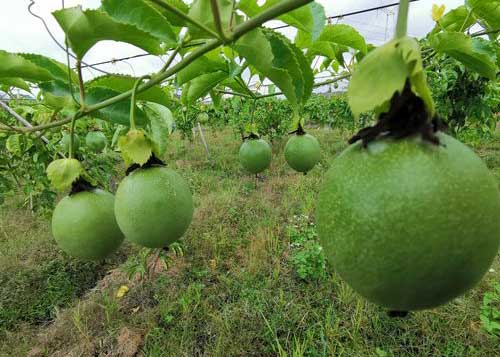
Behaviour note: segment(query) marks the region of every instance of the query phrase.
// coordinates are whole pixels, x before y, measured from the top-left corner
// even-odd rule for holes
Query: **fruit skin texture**
[[[52,220],[52,232],[55,239],[60,248],[71,256],[85,260],[99,260],[104,258],[117,250],[123,241],[124,237],[117,224],[114,213],[114,197],[111,193],[98,189],[91,191],[84,191],[63,198],[57,205],[53,213]]]
[[[177,240],[185,233],[191,222],[194,208],[191,193],[188,185],[182,177],[174,171],[164,167],[151,167],[136,170],[123,179],[118,188],[115,200],[115,213],[118,224],[127,239],[142,246],[152,248],[166,247]]]
[[[497,183],[484,164],[469,148],[449,136],[438,133],[442,146],[436,146],[414,139],[391,142],[384,140],[371,143],[366,150],[358,143],[351,146],[335,159],[327,175],[319,197],[317,216],[318,233],[326,255],[341,277],[356,291],[373,302],[394,310],[405,311],[432,308],[441,305],[462,294],[479,282],[496,256],[500,242],[500,194]]]
[[[287,163],[296,171],[306,173],[312,169],[319,161],[321,157],[321,149],[318,140],[313,136],[309,134],[304,134],[302,135],[295,135],[290,138],[286,144],[284,153]]]
[[[59,144],[61,149],[64,153],[68,153],[69,152],[70,140],[70,134],[63,134],[63,136],[60,141]],[[74,151],[77,151],[80,145],[80,140],[78,136],[76,135],[74,135]]]
[[[241,146],[239,152],[239,158],[240,162],[245,169],[250,172],[256,174],[261,172],[268,168],[270,164],[272,156],[272,151],[270,146],[265,140],[261,139],[249,139],[244,142]]]
[[[103,132],[96,131],[94,132],[90,132],[87,134],[85,139],[86,145],[89,149],[90,150],[96,153],[99,153],[103,151],[107,144],[107,139]]]

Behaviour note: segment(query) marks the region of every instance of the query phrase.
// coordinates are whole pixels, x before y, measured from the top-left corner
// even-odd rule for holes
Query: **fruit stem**
[[[70,143],[68,153],[70,159],[73,158],[74,152],[74,132],[76,120],[78,117],[78,113],[76,113],[72,118],[71,122],[70,131]]]
[[[397,22],[395,35],[395,39],[399,39],[405,37],[407,34],[408,21],[409,5],[409,0],[400,0],[399,8],[398,13],[398,18]]]
[[[131,101],[130,114],[130,129],[134,131],[136,127],[135,123],[135,119],[136,95],[137,89],[140,83],[145,79],[149,79],[150,77],[149,75],[145,75],[140,77],[139,77],[135,83],[132,89]]]

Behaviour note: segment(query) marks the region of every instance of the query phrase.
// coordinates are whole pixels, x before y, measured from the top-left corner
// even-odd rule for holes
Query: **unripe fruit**
[[[127,239],[144,247],[155,248],[166,247],[177,240],[185,233],[191,222],[194,208],[191,193],[189,187],[183,178],[173,170],[163,167],[152,167],[148,168],[135,170],[122,180],[116,193],[115,206],[115,213],[118,224]]]
[[[70,142],[70,134],[65,133],[61,139],[59,143],[60,148],[63,153],[67,153],[69,152]],[[73,151],[77,151],[80,145],[80,141],[79,137],[75,134],[74,136]]]
[[[326,255],[341,277],[356,291],[371,301],[393,310],[404,311],[434,308],[462,294],[479,282],[490,266],[497,253],[500,242],[500,194],[497,183],[479,157],[462,143],[444,134],[438,134],[441,145],[432,145],[417,138],[401,140],[380,140],[370,143],[366,149],[359,143],[352,145],[334,160],[326,176],[319,198],[317,213],[317,224],[319,236]]]
[[[250,172],[256,174],[261,172],[268,168],[270,164],[272,156],[272,151],[270,146],[265,140],[261,139],[247,139],[241,146],[239,152],[239,158],[240,162],[245,169]]]
[[[111,193],[97,189],[96,190],[79,192],[63,198],[57,205],[53,213],[52,220],[52,232],[55,239],[60,248],[68,254],[74,257],[86,260],[101,260],[117,250],[121,244],[124,238],[122,233],[117,225],[114,213],[114,198]]]
[[[320,145],[317,139],[313,136],[309,134],[304,134],[302,135],[295,135],[290,138],[286,144],[284,152],[287,163],[296,171],[306,173],[312,169],[319,161],[321,157]]]
[[[103,151],[107,144],[107,139],[103,132],[98,131],[94,131],[96,132],[89,132],[86,136],[85,140],[87,148],[92,151],[96,153],[99,153]]]

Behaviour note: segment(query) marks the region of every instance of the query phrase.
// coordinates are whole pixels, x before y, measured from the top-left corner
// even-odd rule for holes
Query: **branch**
[[[83,107],[85,106],[85,93],[83,77],[82,78],[81,61],[79,60],[77,60],[76,65],[78,76],[79,82],[80,102],[80,106]]]
[[[294,10],[312,1],[313,0],[285,0],[244,23],[236,27],[231,37],[231,41],[235,41],[242,36],[260,26],[264,23],[277,17],[284,13]],[[164,72],[153,76],[151,80],[141,85],[136,89],[138,94],[162,82],[181,70],[198,58],[223,44],[220,39],[214,39],[207,42],[185,57],[175,65]],[[97,110],[101,109],[125,99],[130,98],[133,90],[129,90],[116,96],[94,105],[88,106],[84,112],[87,115]]]
[[[471,34],[471,37],[477,37],[490,34],[496,33],[500,32],[500,29],[494,29],[490,30],[485,30],[481,31]]]
[[[219,38],[218,34],[203,24],[192,18],[174,6],[168,3],[161,0],[149,0],[161,7],[167,10],[172,12],[178,16],[182,18],[188,22],[196,26],[206,32],[212,35],[212,37]]]
[[[265,11],[236,27],[228,41],[235,41],[242,36],[269,21],[285,13],[292,11],[313,1],[314,0],[284,0]],[[223,44],[220,39],[211,39],[186,56],[179,62],[164,72],[159,73],[155,75],[147,82],[138,86],[136,93],[140,93],[164,81],[187,66],[195,60],[200,57]],[[77,119],[131,97],[133,90],[129,90],[120,94],[96,104],[87,106],[85,109],[78,113]],[[20,128],[25,132],[39,131],[63,125],[71,122],[72,118],[68,118],[63,120],[46,124],[31,128]],[[160,0],[150,0],[172,12],[174,12],[188,21],[192,19],[179,10]]]
[[[255,97],[251,95],[242,93],[235,92],[222,90],[217,90],[218,93],[231,95],[238,96],[246,98],[254,99]]]
[[[313,84],[313,88],[317,88],[326,85],[335,83],[348,78],[352,75],[350,73],[346,73],[346,74],[318,83]],[[282,95],[283,95],[283,92],[277,92],[275,93],[267,94],[258,96],[256,99],[260,99],[277,96]]]
[[[29,128],[33,128],[32,124],[22,117],[16,112],[10,108],[7,104],[0,100],[0,106],[4,109],[10,114],[18,121],[26,127]],[[40,132],[36,132],[37,135],[39,135],[41,140],[47,144],[51,143],[50,142],[46,137],[42,136]],[[14,130],[17,128],[9,127],[9,128]]]
[[[215,26],[217,31],[219,35],[218,37],[224,42],[226,42],[227,38],[224,32],[224,30],[222,26],[222,21],[218,4],[217,0],[211,0],[211,5]]]
[[[0,126],[0,129],[4,131],[19,131],[25,133],[37,132],[40,131],[52,128],[57,127],[70,123],[72,120],[72,118],[67,118],[62,120],[42,125],[30,127],[17,127],[11,128],[4,126]]]

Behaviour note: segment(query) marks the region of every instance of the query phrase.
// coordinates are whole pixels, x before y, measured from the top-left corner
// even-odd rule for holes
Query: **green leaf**
[[[426,73],[424,69],[422,57],[419,45],[416,39],[408,37],[405,37],[401,39],[400,38],[398,47],[403,60],[407,65],[409,77],[413,92],[422,98],[431,117],[434,116],[435,106],[432,96],[432,94],[427,83]]]
[[[210,96],[212,100],[212,103],[215,109],[218,110],[220,109],[222,100],[222,95],[218,92],[213,90],[211,91],[210,92]]]
[[[434,105],[430,91],[427,84],[420,51],[417,41],[413,38],[406,37],[393,40],[384,45],[373,50],[359,63],[352,76],[348,90],[348,96],[349,104],[354,115],[358,117],[361,113],[373,110],[378,114],[387,110],[391,99],[396,92],[402,92],[407,79],[409,79],[415,94],[421,97],[425,104],[430,116],[434,116]]]
[[[195,60],[188,66],[177,73],[176,80],[177,84],[181,86],[187,82],[203,74],[215,72],[220,71],[227,71],[227,65],[222,57],[220,57],[220,50],[214,50],[205,55],[200,57]]]
[[[19,155],[23,153],[22,144],[22,135],[20,134],[13,134],[8,137],[5,144],[7,150],[11,153],[15,155]]]
[[[123,23],[136,26],[139,29],[152,35],[166,43],[168,45],[175,45],[177,41],[177,37],[166,17],[153,7],[146,2],[141,0],[102,0],[102,8],[114,19]]]
[[[48,70],[39,66],[24,58],[23,56],[0,50],[0,77],[10,77],[8,78],[16,77],[21,78],[27,81],[36,82],[52,80],[54,78]]]
[[[476,21],[477,19],[474,14],[470,14],[470,10],[464,6],[460,6],[450,11],[443,16],[439,21],[431,33],[434,34],[440,32],[443,28],[447,31],[457,31],[459,32],[464,31],[471,27]]]
[[[118,146],[121,151],[122,156],[127,166],[133,163],[136,163],[142,166],[142,165],[146,163],[151,156],[152,152],[152,143],[143,130],[130,130],[126,135],[119,138],[118,142]]]
[[[290,41],[283,36],[270,30],[257,29],[248,33],[239,39],[234,46],[234,49],[262,74],[276,84],[286,96],[292,106],[297,109],[304,103],[310,95],[309,88],[311,74],[311,70],[307,61],[301,51],[297,49]]]
[[[69,189],[74,181],[75,182],[84,172],[84,169],[79,161],[75,159],[60,159],[54,161],[50,163],[46,170],[48,178],[51,182],[52,186],[59,191],[63,191]]]
[[[92,114],[96,118],[127,126],[129,126],[130,100],[124,100],[106,107]],[[86,104],[89,105],[96,104],[119,94],[119,92],[103,87],[91,87],[86,93]],[[147,123],[147,117],[141,109],[136,107],[136,116],[135,120],[137,125],[142,126]]]
[[[470,69],[489,79],[494,80],[498,71],[496,63],[496,53],[486,44],[484,39],[476,38],[472,38],[460,32],[442,32],[430,37],[431,46],[438,52],[445,53],[461,62]]]
[[[76,112],[77,107],[71,95],[70,88],[67,82],[56,80],[54,81],[44,82],[39,85],[41,97],[44,104],[54,109],[59,110],[66,108],[73,108]],[[72,89],[76,99],[78,99],[78,89],[75,87]]]
[[[500,0],[467,0],[466,3],[472,10],[477,17],[484,20],[491,29],[500,29]]]
[[[21,53],[19,55],[37,66],[46,70],[51,74],[53,79],[64,81],[68,81],[68,68],[65,64],[44,56],[36,54]],[[78,77],[74,70],[69,71],[73,82],[78,82]]]
[[[158,39],[150,34],[139,29],[135,26],[118,22],[102,11],[98,10],[87,10],[83,11],[80,7],[72,7],[53,12],[54,16],[65,33],[68,39],[71,48],[78,58],[82,59],[89,49],[99,42],[105,40],[110,40],[124,42],[134,45],[152,54],[160,55],[164,52]]]
[[[183,27],[187,25],[185,19],[170,11],[163,8],[152,2],[147,0],[147,2],[155,8],[166,17],[170,24],[174,25],[172,26]],[[167,3],[181,11],[182,13],[187,14],[189,11],[189,6],[185,4],[182,0],[161,0],[166,3]]]
[[[121,93],[131,90],[137,80],[137,78],[131,76],[116,74],[111,74],[94,78],[92,80],[85,83],[86,88],[103,87]],[[148,101],[168,106],[172,104],[172,100],[166,89],[156,85],[136,95],[137,100]]]
[[[195,0],[190,9],[188,15],[195,20],[216,32],[216,28],[214,23],[214,19],[212,13],[211,0]],[[227,31],[229,27],[233,5],[233,0],[217,0],[221,19],[222,27],[224,31]],[[189,33],[192,39],[212,38],[213,36],[200,28],[188,22]]]
[[[221,83],[222,86],[230,88],[234,92],[243,94],[248,95],[254,95],[254,94],[246,85],[240,76],[239,79],[233,78],[229,78]]]
[[[306,5],[278,17],[278,19],[286,23],[303,31],[309,35],[311,41],[316,40],[320,34],[326,22],[326,17],[324,9],[321,5],[314,1],[313,3]],[[256,0],[241,0],[239,4],[239,9],[246,13],[248,16],[253,17],[279,3],[282,0],[267,0],[264,5],[259,7]]]
[[[30,92],[31,90],[29,86],[24,80],[20,78],[10,77],[0,77],[0,84],[6,85],[9,87],[13,87],[25,90],[25,91]]]
[[[153,145],[153,151],[156,156],[160,158],[163,157],[166,151],[169,135],[173,132],[174,120],[171,111],[165,106],[154,103],[147,103],[143,108],[149,119],[149,136]]]
[[[195,102],[197,99],[205,97],[211,90],[224,80],[228,78],[228,73],[221,71],[216,71],[218,72],[209,73],[199,76],[191,81],[190,80],[190,85],[187,90],[187,98],[186,96],[187,103],[191,104]]]
[[[358,117],[361,113],[383,107],[387,104],[395,93],[403,90],[406,80],[409,76],[407,65],[404,61],[397,47],[397,41],[393,40],[369,53],[358,66],[355,70],[350,81],[348,92],[348,96],[349,104],[354,115]]]
[[[349,25],[341,24],[335,25],[329,25],[325,27],[318,39],[315,43],[320,43],[324,42],[347,47],[352,48],[361,52],[366,55],[367,51],[367,46],[365,40],[362,35],[360,35],[358,31]]]
[[[303,80],[303,91],[301,97],[302,105],[305,105],[312,93],[314,82],[314,75],[309,62],[306,58],[301,50],[294,45],[290,43],[290,47],[294,53],[295,57],[298,62],[301,72]]]

